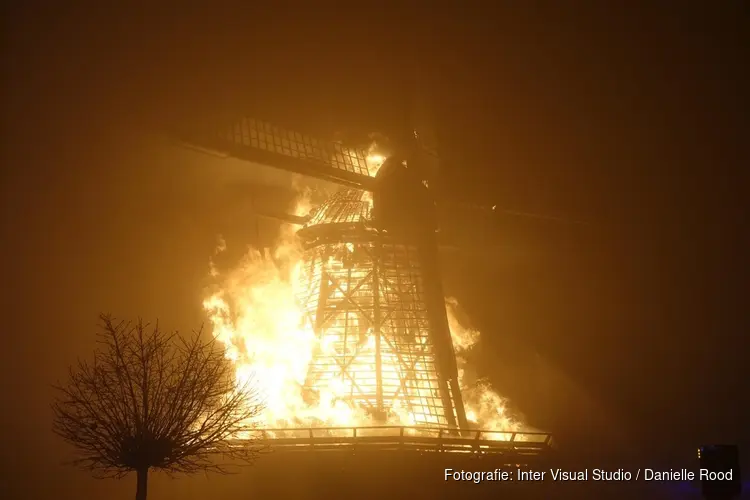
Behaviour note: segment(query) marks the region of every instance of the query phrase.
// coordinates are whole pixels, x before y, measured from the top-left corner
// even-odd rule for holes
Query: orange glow
[[[306,272],[299,243],[291,226],[283,226],[275,249],[263,251],[251,248],[236,268],[226,273],[220,273],[211,261],[210,272],[215,282],[202,304],[213,327],[214,336],[226,347],[226,356],[236,364],[236,375],[241,381],[253,375],[265,399],[267,406],[260,423],[265,428],[283,428],[329,426],[342,427],[384,425],[430,425],[432,417],[412,413],[408,408],[427,403],[412,394],[396,390],[390,402],[387,420],[376,423],[371,415],[347,398],[356,382],[344,377],[343,369],[332,362],[319,386],[319,393],[313,401],[305,397],[304,388],[315,352],[333,353],[334,333],[324,332],[317,336],[305,318],[305,312],[299,301],[302,274]],[[467,416],[472,428],[499,431],[521,431],[523,426],[506,415],[505,402],[488,384],[482,382],[467,386],[463,383],[466,361],[464,354],[479,341],[480,333],[461,324],[457,318],[458,304],[455,299],[446,299],[446,305]],[[381,371],[383,379],[394,380],[403,379],[402,367],[386,347],[381,347]],[[360,361],[375,370],[375,337],[369,330],[367,340],[360,348]],[[309,212],[310,206],[307,196],[302,195],[294,212],[301,215]],[[376,169],[382,164],[383,156],[372,152],[367,161]],[[325,265],[329,270],[343,267],[339,257],[330,257]],[[215,253],[223,252],[227,247],[221,239]],[[344,251],[354,252],[354,245],[350,243],[341,246]],[[508,439],[507,435],[497,434],[496,440]]]
[[[366,162],[369,175],[374,177],[386,159],[383,148],[377,141],[372,141],[367,150]]]

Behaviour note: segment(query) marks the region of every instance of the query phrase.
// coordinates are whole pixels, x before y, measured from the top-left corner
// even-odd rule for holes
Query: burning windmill
[[[318,384],[337,383],[345,387],[345,396],[355,406],[365,409],[376,423],[386,424],[393,412],[404,408],[413,424],[449,428],[468,428],[457,379],[457,372],[439,280],[430,255],[420,217],[411,215],[404,206],[402,216],[410,226],[398,227],[387,210],[398,210],[395,206],[376,209],[365,190],[347,189],[335,195],[316,210],[298,234],[305,244],[304,298],[305,311],[319,342],[314,354],[306,389],[315,394]],[[387,165],[380,171],[384,173],[390,168],[406,169],[402,164]],[[382,200],[385,205],[396,200]],[[424,208],[416,204],[414,211]]]
[[[269,367],[268,381],[275,384],[295,371],[296,388],[280,388],[274,393],[286,401],[270,401],[272,410],[279,404],[289,406],[289,398],[295,399],[296,422],[263,431],[277,448],[298,449],[305,444],[319,449],[368,444],[379,447],[412,445],[419,449],[538,454],[549,446],[549,434],[516,432],[512,429],[477,429],[467,416],[459,382],[459,375],[439,269],[438,221],[430,187],[439,166],[428,129],[412,130],[387,159],[332,141],[323,141],[258,120],[242,117],[222,129],[183,135],[182,140],[192,147],[268,169],[272,167],[338,186],[335,192],[305,214],[278,214],[255,206],[257,214],[299,226],[294,238],[301,249],[293,274],[300,325],[283,324],[277,328],[289,339],[282,356],[301,353],[305,373],[286,368]],[[231,345],[223,335],[231,336],[229,320],[214,322],[216,336]],[[346,414],[345,424],[357,423],[339,429],[338,409]],[[210,302],[207,308],[224,312],[224,302]],[[268,290],[254,294],[260,301]],[[236,357],[237,349],[227,354]]]

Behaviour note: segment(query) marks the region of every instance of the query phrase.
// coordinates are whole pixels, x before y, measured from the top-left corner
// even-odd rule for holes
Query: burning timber
[[[416,248],[391,241],[389,237],[363,224],[369,217],[370,205],[361,191],[347,190],[333,197],[318,210],[313,218],[297,235],[305,241],[300,303],[304,304],[305,319],[316,333],[317,341],[304,390],[309,397],[316,397],[321,386],[340,385],[339,396],[353,406],[361,408],[378,424],[385,424],[403,411],[406,420],[415,425],[454,428],[465,415],[458,387],[450,387],[448,377],[442,377],[437,358],[438,347],[430,332],[429,310],[425,298],[424,286]]]

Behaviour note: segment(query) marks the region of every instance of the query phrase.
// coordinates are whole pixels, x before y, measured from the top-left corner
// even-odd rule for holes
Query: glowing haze
[[[302,309],[297,302],[297,286],[302,268],[302,255],[292,226],[282,226],[275,248],[263,250],[251,248],[235,268],[227,272],[218,271],[211,258],[210,273],[215,283],[202,303],[213,327],[213,334],[225,347],[227,356],[236,366],[236,375],[241,382],[251,376],[264,396],[267,407],[259,423],[264,428],[283,428],[325,426],[347,427],[377,425],[362,409],[351,406],[337,391],[345,389],[332,383],[321,389],[320,397],[313,402],[305,401],[302,390],[317,341],[316,336],[310,327],[304,326]],[[458,303],[449,297],[446,304],[467,417],[473,428],[500,431],[520,431],[524,426],[507,415],[505,401],[485,381],[467,382],[465,353],[479,341],[479,332],[461,324],[457,318]],[[413,418],[406,409],[406,401],[396,401],[388,425],[413,425]],[[302,192],[294,210],[299,216],[310,210],[309,198]],[[383,161],[383,157],[371,152],[368,162],[372,176]],[[220,238],[216,255],[226,250],[226,244]],[[504,439],[501,433],[494,439]]]

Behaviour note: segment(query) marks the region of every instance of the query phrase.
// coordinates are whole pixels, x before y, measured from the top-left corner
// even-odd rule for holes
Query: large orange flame
[[[236,366],[237,377],[241,382],[252,376],[264,396],[267,405],[259,424],[268,428],[307,427],[321,425],[344,427],[375,425],[370,415],[338,398],[346,388],[331,380],[314,402],[304,399],[302,389],[318,339],[310,327],[304,326],[302,308],[298,305],[296,289],[302,267],[302,255],[292,227],[283,226],[275,249],[262,251],[251,248],[236,268],[225,273],[220,272],[211,259],[210,272],[216,283],[202,303],[213,327],[213,334],[225,347],[227,356]],[[450,297],[446,304],[467,417],[474,428],[509,432],[521,430],[521,423],[507,416],[505,401],[484,381],[468,385],[464,384],[467,352],[479,341],[480,333],[461,324],[457,318],[458,302]],[[396,401],[388,424],[413,425],[414,419],[402,402]],[[302,195],[294,211],[300,216],[310,211],[309,197]],[[382,164],[383,157],[372,157],[367,160],[375,169]],[[221,238],[215,252],[221,254],[227,247]],[[396,373],[399,369],[394,363],[394,367],[382,366],[382,370]]]
[[[217,286],[202,303],[209,317],[215,337],[225,346],[227,357],[236,364],[238,380],[245,380],[252,376],[261,389],[267,405],[260,423],[267,428],[304,427],[321,424],[335,426],[373,426],[370,416],[338,399],[336,384],[332,382],[314,405],[303,399],[302,388],[317,340],[312,330],[301,326],[303,314],[296,301],[295,285],[300,268],[299,253],[291,231],[283,232],[278,247],[273,252],[250,249],[236,268],[223,275],[211,263],[211,273],[217,280]],[[505,401],[483,380],[470,386],[464,383],[466,362],[465,353],[479,341],[479,332],[461,325],[456,316],[458,305],[456,299],[446,299],[446,305],[468,420],[477,428],[502,431],[519,431],[522,425],[507,415]],[[398,418],[390,424],[411,425],[414,420],[404,408],[400,411],[397,401],[394,415]],[[221,239],[217,253],[227,248]]]

